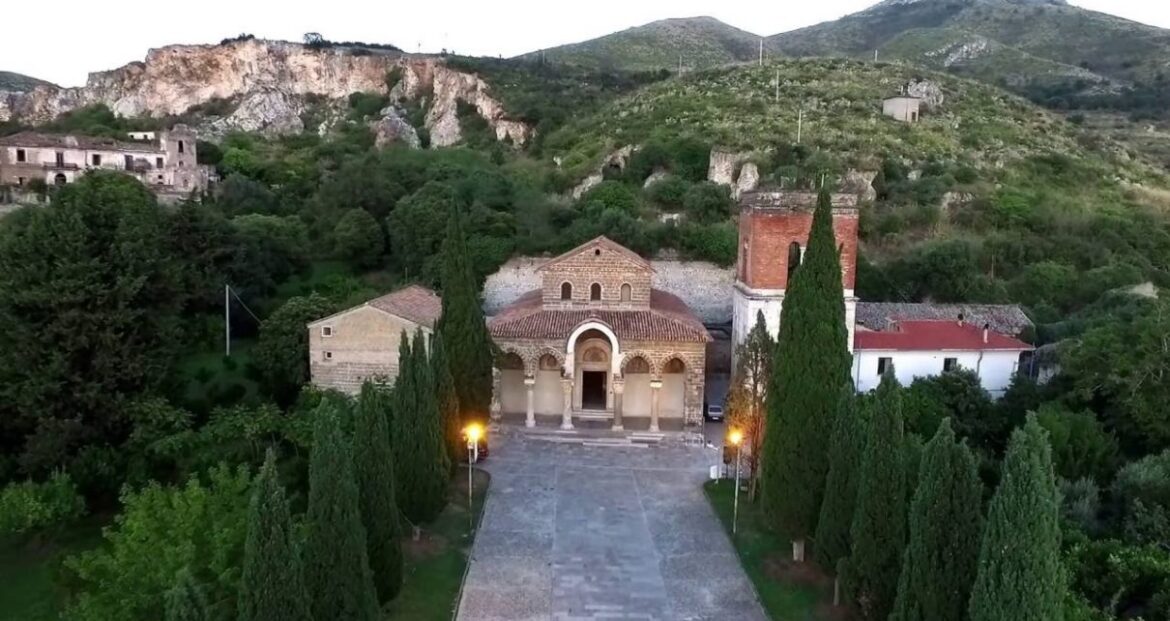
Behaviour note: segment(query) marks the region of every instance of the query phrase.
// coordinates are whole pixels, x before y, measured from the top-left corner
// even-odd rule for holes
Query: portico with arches
[[[651,287],[652,266],[635,253],[602,236],[547,262],[540,269],[543,286],[522,296],[488,323],[501,355],[497,363],[493,409],[497,416],[523,421],[527,427],[557,426],[568,431],[585,421],[620,431],[657,431],[682,429],[687,423],[698,423],[702,414],[707,331],[679,298]]]

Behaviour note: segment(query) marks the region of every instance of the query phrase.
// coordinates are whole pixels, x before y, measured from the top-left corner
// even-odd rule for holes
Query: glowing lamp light
[[[469,443],[475,443],[483,436],[483,429],[481,425],[477,424],[472,424],[465,428],[465,433],[468,439]]]
[[[739,446],[742,442],[744,438],[743,433],[738,430],[732,430],[729,434],[728,439],[731,444],[735,446]]]

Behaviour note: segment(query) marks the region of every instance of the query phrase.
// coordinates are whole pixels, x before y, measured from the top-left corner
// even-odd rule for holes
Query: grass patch
[[[63,558],[97,546],[101,541],[101,529],[109,520],[109,516],[89,516],[47,540],[31,541],[26,538],[0,539],[0,612],[0,617],[25,621],[42,621],[57,620],[64,607],[65,592],[55,583],[56,568]]]
[[[390,621],[449,621],[454,613],[474,537],[469,518],[466,471],[461,469],[453,479],[450,495],[450,503],[435,522],[424,529],[419,541],[404,540],[405,562],[405,577],[402,593],[389,605],[385,620]],[[474,519],[478,527],[490,478],[483,470],[474,470]]]
[[[192,353],[180,360],[176,367],[176,376],[179,388],[178,398],[185,407],[200,414],[205,414],[215,407],[259,399],[260,391],[252,366],[252,351],[256,344],[256,339],[233,339],[231,358],[225,358],[222,343],[214,348]]]
[[[763,606],[772,619],[826,621],[843,618],[831,608],[831,581],[818,571],[811,561],[804,565],[794,566],[791,562],[791,539],[767,527],[767,523],[758,507],[746,501],[746,495],[741,492],[737,534],[732,541],[745,571],[753,583]],[[712,481],[704,485],[706,495],[729,537],[731,536],[734,484],[729,481]]]

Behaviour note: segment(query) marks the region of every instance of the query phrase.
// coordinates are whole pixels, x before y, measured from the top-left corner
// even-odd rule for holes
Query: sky
[[[864,9],[878,0],[739,0],[585,0],[574,2],[551,0],[443,0],[439,1],[365,0],[186,0],[124,0],[116,5],[88,0],[56,0],[48,20],[40,3],[1,0],[5,5],[0,18],[0,70],[14,71],[67,86],[82,86],[89,72],[112,69],[143,58],[148,49],[173,44],[213,43],[245,32],[269,39],[301,40],[305,32],[319,32],[330,40],[392,43],[408,51],[438,52],[443,47],[463,55],[507,56],[589,39],[663,18],[709,15],[739,28],[762,35],[770,35],[834,19]],[[1072,0],[1071,4],[1170,29],[1170,4],[1161,0]]]

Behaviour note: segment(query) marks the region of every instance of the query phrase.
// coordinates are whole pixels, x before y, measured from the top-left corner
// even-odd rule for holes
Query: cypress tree
[[[400,374],[394,391],[395,417],[393,440],[398,495],[397,502],[402,512],[415,527],[433,520],[446,504],[447,485],[450,474],[450,463],[441,428],[438,394],[431,361],[428,355],[424,336],[420,330],[411,344],[405,334],[400,355],[405,362],[400,362]]]
[[[446,353],[446,347],[440,334],[435,334],[432,340],[432,372],[435,378],[439,404],[441,427],[449,461],[453,465],[457,464],[466,453],[465,444],[462,438],[462,423],[459,412],[458,397]]]
[[[380,615],[376,593],[367,557],[366,532],[362,523],[350,444],[343,433],[335,406],[324,400],[316,412],[314,443],[310,456],[309,473],[310,487],[306,517],[307,539],[305,548],[306,590],[311,599],[311,611],[314,619],[344,619],[356,621],[375,621]]]
[[[443,245],[442,281],[442,312],[436,330],[442,335],[451,375],[455,380],[457,400],[464,419],[486,421],[489,413],[493,387],[493,348],[480,303],[479,287],[469,259],[466,240],[458,207],[452,206],[448,219],[448,226]]]
[[[240,621],[310,621],[309,603],[306,597],[304,578],[285,492],[278,479],[275,452],[269,448],[265,461],[255,482],[250,508],[238,605]]]
[[[983,492],[975,457],[965,443],[957,443],[949,418],[944,420],[922,454],[920,465],[920,479],[910,507],[909,526],[909,542],[905,554],[893,621],[962,621],[966,619],[971,587],[974,581],[982,526],[981,504]]]
[[[858,411],[855,391],[851,381],[842,386],[834,419],[834,425],[829,451],[830,467],[826,480],[825,492],[817,525],[814,551],[816,560],[826,571],[835,572],[838,562],[850,555],[850,533],[857,496],[857,481],[862,456],[865,446],[865,423]]]
[[[383,603],[390,601],[398,594],[402,583],[403,557],[400,539],[400,517],[395,498],[394,461],[390,443],[390,433],[388,428],[389,400],[384,390],[367,381],[362,388],[357,407],[354,436],[354,462],[362,522],[366,530],[368,558],[379,600]]]
[[[187,567],[176,573],[176,581],[174,586],[165,593],[165,621],[207,621],[211,618],[206,597]]]
[[[871,621],[887,619],[895,600],[906,536],[907,506],[904,434],[901,406],[901,389],[892,373],[887,373],[877,391],[858,483],[858,495],[851,535],[853,553],[849,563],[852,592],[856,595],[863,618]]]
[[[1060,554],[1059,499],[1047,434],[1032,413],[1022,429],[1013,432],[1004,462],[1001,481],[990,503],[979,556],[976,581],[972,590],[969,612],[972,621],[1008,621],[1058,618],[1065,590]]]
[[[851,362],[848,354],[841,267],[833,230],[831,199],[827,189],[822,189],[814,216],[804,263],[796,270],[789,282],[783,306],[767,402],[768,417],[766,427],[761,468],[763,508],[793,540],[794,559],[803,560],[804,539],[814,534],[829,466],[828,449],[833,413],[840,388],[848,379]]]

